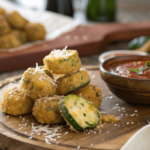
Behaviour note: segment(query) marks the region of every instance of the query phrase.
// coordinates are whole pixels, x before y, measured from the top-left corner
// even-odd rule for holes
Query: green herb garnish
[[[33,86],[32,86],[26,91],[29,91],[35,87]]]
[[[56,112],[55,108],[49,107],[47,109],[48,111],[52,111],[56,113]]]
[[[52,99],[52,101],[57,101],[57,99]]]
[[[50,63],[53,63],[51,62],[53,61],[49,60]]]
[[[146,61],[145,65],[142,67],[138,69],[139,68],[132,68],[129,70],[138,74],[142,74],[144,70],[145,70],[150,67],[150,61]]]
[[[41,91],[43,88],[40,89],[40,90]]]
[[[30,83],[30,80],[26,80],[24,79],[22,80],[26,83]]]
[[[65,59],[61,59],[60,58],[59,63],[65,62],[63,61],[68,61],[70,59],[67,58]]]
[[[100,96],[98,92],[97,91],[96,95],[98,98]]]

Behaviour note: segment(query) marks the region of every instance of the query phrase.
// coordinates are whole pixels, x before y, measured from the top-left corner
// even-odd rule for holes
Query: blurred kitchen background
[[[49,10],[63,14],[71,17],[76,20],[78,20],[83,24],[87,24],[104,22],[108,19],[105,18],[100,21],[95,21],[87,19],[87,6],[88,6],[92,8],[92,5],[93,5],[98,6],[95,4],[100,1],[105,7],[108,1],[112,5],[105,8],[103,6],[103,10],[99,10],[104,12],[105,11],[111,9],[111,12],[107,14],[110,15],[114,16],[113,20],[111,17],[111,22],[126,23],[135,22],[150,21],[150,0],[8,0],[14,3],[15,3],[21,7],[28,8],[41,11],[45,10]],[[87,57],[88,56],[81,57],[82,64],[85,65],[97,65],[98,63],[98,58],[100,54],[95,54]],[[124,41],[122,42],[114,42],[109,44],[105,47],[105,51],[109,50],[118,49],[127,49],[127,44],[128,46],[129,41]],[[0,74],[0,80],[1,80],[7,77],[23,73],[23,72],[26,68],[24,69],[16,70],[9,72],[10,73],[6,72]],[[91,1],[95,3],[90,6],[89,6]],[[89,12],[90,14],[90,10],[89,8]],[[90,57],[90,62],[89,60]]]
[[[72,15],[74,19],[79,20],[84,24],[91,23],[91,21],[87,20],[86,15],[86,10],[89,0],[9,0],[16,3],[21,6],[33,9],[41,10],[45,10],[48,9],[56,12],[56,6],[59,7],[57,11],[58,11],[61,13],[65,14],[64,12],[65,10],[69,12],[70,16]],[[128,22],[145,21],[150,20],[150,0],[100,0],[102,3],[106,3],[106,1],[109,1],[107,2],[111,3],[111,1],[114,1],[116,5],[115,12],[116,10],[116,21],[119,22],[123,23]],[[96,0],[95,0],[93,1],[98,1]]]

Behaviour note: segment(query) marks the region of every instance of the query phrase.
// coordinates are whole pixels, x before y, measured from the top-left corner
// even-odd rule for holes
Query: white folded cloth
[[[147,125],[145,126],[133,135],[121,149],[122,150],[150,150],[150,125]]]

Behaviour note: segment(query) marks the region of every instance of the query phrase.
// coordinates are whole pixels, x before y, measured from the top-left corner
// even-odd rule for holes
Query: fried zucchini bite
[[[12,30],[11,33],[13,35],[22,43],[20,44],[23,44],[27,42],[27,37],[25,33],[26,32],[24,32],[20,30]]]
[[[53,124],[65,122],[59,110],[59,103],[63,97],[61,96],[54,96],[52,97],[46,97],[38,99],[34,104],[34,106],[32,110],[32,113],[34,117],[35,117],[37,121],[43,124],[45,123],[49,124]]]
[[[18,86],[14,86],[14,87],[8,89],[4,91],[3,100],[1,104],[1,106],[2,112],[6,113],[10,115],[22,115],[26,114],[31,113],[34,102],[34,100],[32,99],[24,93],[22,89]]]
[[[10,32],[10,27],[7,21],[4,17],[0,15],[0,35],[2,35]]]
[[[76,91],[82,88],[90,82],[90,77],[86,70],[83,69],[71,74],[69,74],[63,77],[58,79],[57,82],[58,82],[57,87],[57,92],[59,95],[63,95],[71,92]]]
[[[79,70],[81,66],[81,62],[79,58],[78,53],[76,50],[68,50],[62,49],[64,50],[54,50],[48,55],[43,59],[43,61],[46,67],[51,73],[60,74],[67,74],[72,72],[75,71]]]
[[[42,24],[38,23],[28,23],[25,28],[25,31],[27,36],[30,41],[32,41],[43,40],[45,37],[46,33],[45,29]]]
[[[20,29],[24,29],[26,25],[28,22],[28,21],[21,16],[17,11],[13,11],[11,12],[10,12],[6,14],[6,18],[9,23],[13,28]]]
[[[0,37],[0,48],[5,48],[5,49],[9,48],[13,48],[17,47],[21,45],[21,43],[17,38],[17,37],[13,35],[8,33],[9,34],[4,35]]]
[[[100,119],[100,115],[98,110],[94,105],[94,104],[87,100],[77,95],[69,95],[65,97],[64,98],[60,103],[59,107],[60,111],[62,114],[68,125],[69,125],[71,130],[74,131],[78,132],[79,131],[83,131],[87,129],[93,128],[94,127],[98,124]]]
[[[39,98],[49,96],[53,96],[56,92],[56,85],[51,77],[48,76],[43,70],[38,67],[35,68],[37,69],[31,68],[30,68],[26,71],[25,71],[21,80],[21,81],[20,85],[22,89],[23,89],[25,93],[26,91],[26,94],[35,100]]]
[[[95,106],[99,109],[99,108],[101,105],[102,98],[102,94],[100,88],[96,86],[89,84],[87,85],[81,89],[73,93],[76,95],[78,95],[94,103]]]

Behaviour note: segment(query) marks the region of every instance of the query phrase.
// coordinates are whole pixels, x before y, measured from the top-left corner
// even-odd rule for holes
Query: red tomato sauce
[[[117,62],[110,65],[105,68],[108,71],[113,74],[120,76],[129,78],[144,79],[150,79],[150,67],[143,71],[142,74],[138,74],[135,72],[130,71],[131,68],[136,68],[138,69],[144,66],[146,62],[147,61],[125,61],[123,62]],[[148,61],[150,60],[146,60]]]

